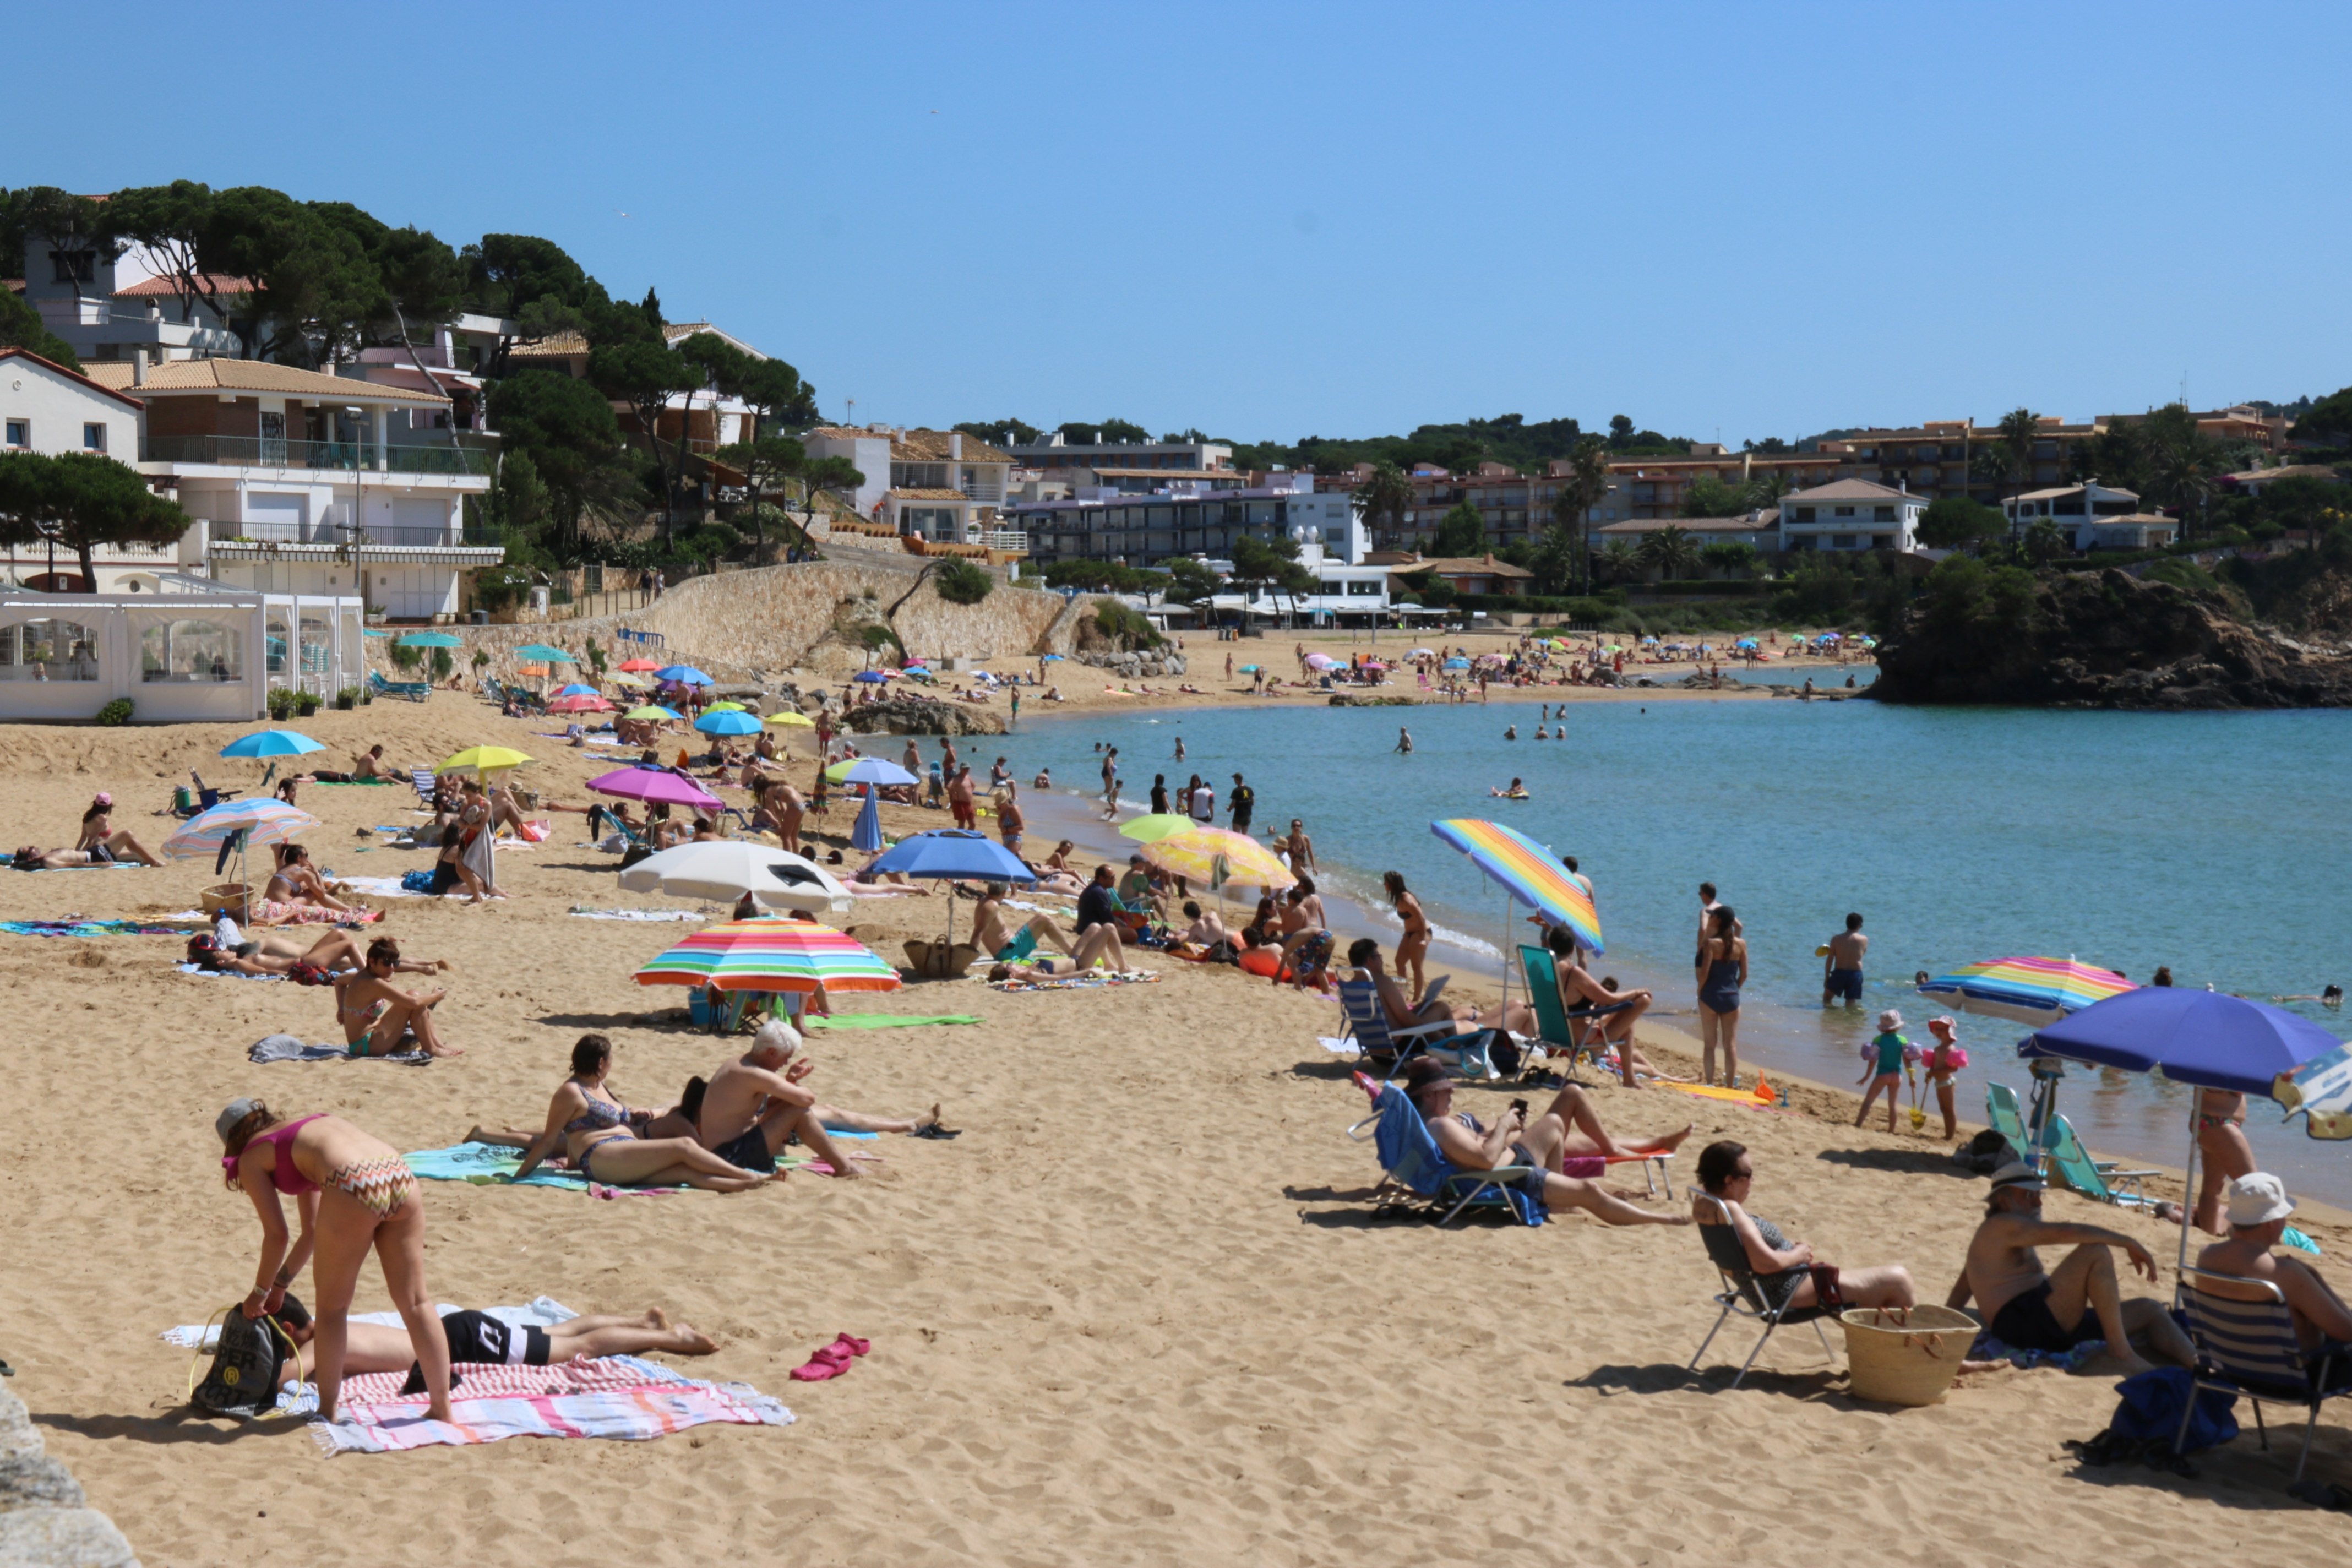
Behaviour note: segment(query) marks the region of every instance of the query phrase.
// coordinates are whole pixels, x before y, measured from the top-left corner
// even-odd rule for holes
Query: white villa
[[[1885,550],[1908,553],[1916,550],[1916,527],[1929,499],[1908,490],[1849,478],[1789,494],[1781,498],[1779,521],[1783,548],[1790,551],[1842,551]]]

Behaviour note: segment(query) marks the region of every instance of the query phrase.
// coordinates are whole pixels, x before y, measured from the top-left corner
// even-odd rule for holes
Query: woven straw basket
[[[1978,1331],[1977,1323],[1960,1311],[1941,1306],[1921,1305],[1907,1310],[1851,1309],[1839,1315],[1845,1332],[1852,1393],[1863,1400],[1907,1406],[1923,1406],[1937,1403],[1949,1388]]]

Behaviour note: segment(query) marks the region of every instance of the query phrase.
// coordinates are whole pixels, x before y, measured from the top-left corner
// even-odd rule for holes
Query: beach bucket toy
[[[1957,1310],[1935,1305],[1919,1305],[1907,1310],[1851,1309],[1839,1314],[1845,1334],[1852,1392],[1856,1398],[1908,1407],[1937,1404],[1946,1394],[1979,1328],[1976,1321]]]

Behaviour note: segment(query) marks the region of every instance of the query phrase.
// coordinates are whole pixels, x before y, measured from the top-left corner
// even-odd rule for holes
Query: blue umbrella
[[[761,720],[748,711],[731,710],[707,713],[694,722],[694,728],[705,733],[715,735],[741,735],[760,732],[763,727]]]
[[[596,696],[600,694],[594,687],[587,684],[575,682],[565,686],[553,694],[556,698],[582,695]]]
[[[673,665],[655,671],[656,679],[659,680],[688,685],[711,686],[715,684],[711,677],[696,668],[683,665]]]
[[[908,836],[872,864],[876,872],[898,872],[911,877],[995,879],[1034,883],[1036,876],[1016,856],[982,834],[964,829],[934,829]]]
[[[270,729],[239,738],[217,753],[224,757],[250,758],[272,757],[299,754],[324,750],[321,742],[296,731]]]
[[[1063,661],[1066,657],[1055,653],[1049,653],[1042,657],[1042,661]]]
[[[881,785],[909,785],[919,784],[917,776],[897,764],[877,757],[861,757],[837,776],[836,782]],[[957,875],[965,873],[944,873]]]
[[[868,793],[851,835],[851,847],[865,853],[880,850],[885,844],[878,814],[878,793]]]
[[[885,674],[877,670],[865,670],[858,673],[852,678],[855,681],[865,683],[881,683],[887,681],[887,678]]]
[[[1465,658],[1455,658],[1445,660],[1442,668],[1447,669],[1466,669],[1471,668],[1470,661]]]

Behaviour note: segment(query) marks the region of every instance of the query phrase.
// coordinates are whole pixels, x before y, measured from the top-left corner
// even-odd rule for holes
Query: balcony
[[[495,470],[496,452],[478,437],[461,446],[378,444],[372,441],[310,441],[252,437],[194,436],[152,437],[141,443],[141,460],[153,463],[252,467],[298,470],[489,477]]]

